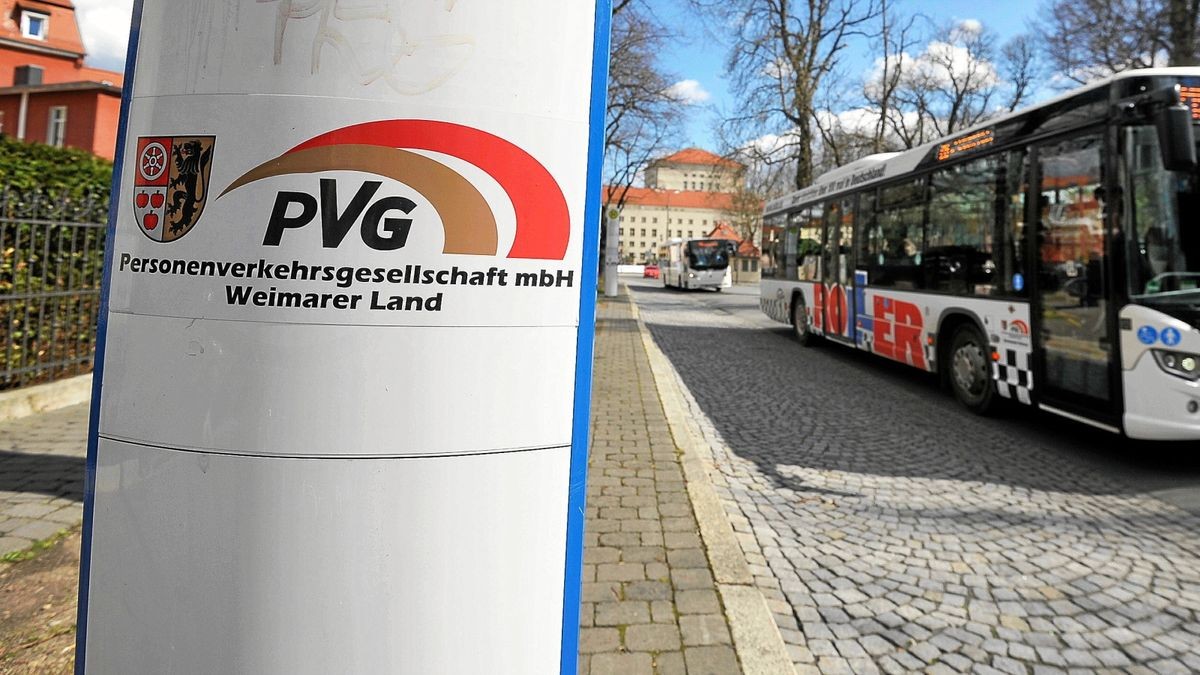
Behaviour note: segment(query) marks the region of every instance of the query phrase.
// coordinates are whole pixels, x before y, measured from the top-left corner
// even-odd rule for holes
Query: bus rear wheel
[[[987,354],[987,345],[978,329],[971,325],[963,325],[956,330],[953,336],[949,353],[949,381],[954,395],[966,408],[978,414],[986,414],[993,409],[995,389],[990,375]]]
[[[815,344],[817,337],[812,331],[805,303],[802,294],[796,294],[791,304],[791,323],[794,335],[800,344],[807,347]]]

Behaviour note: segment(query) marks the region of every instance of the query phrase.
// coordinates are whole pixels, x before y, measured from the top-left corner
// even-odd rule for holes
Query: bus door
[[[824,318],[824,330],[827,338],[852,344],[856,342],[854,295],[853,283],[855,266],[853,241],[854,197],[850,196],[829,203],[825,213],[826,246],[822,275]]]
[[[1042,375],[1040,385],[1035,377],[1034,387],[1042,405],[1112,425],[1117,418],[1117,393],[1113,391],[1119,365],[1110,316],[1105,238],[1102,165],[1104,138],[1100,131],[1035,146],[1037,199],[1030,200],[1030,216],[1035,234],[1029,253],[1037,268],[1033,276],[1034,370]]]

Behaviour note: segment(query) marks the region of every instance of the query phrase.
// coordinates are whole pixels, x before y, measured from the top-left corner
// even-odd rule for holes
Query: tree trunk
[[[1200,0],[1168,0],[1168,29],[1170,42],[1169,59],[1169,66],[1190,66],[1200,64],[1196,52],[1196,29],[1198,8],[1200,8]]]
[[[799,142],[795,180],[795,189],[801,189],[811,184],[813,180],[813,153],[812,149],[813,139],[810,120],[805,119],[798,125],[797,134]]]

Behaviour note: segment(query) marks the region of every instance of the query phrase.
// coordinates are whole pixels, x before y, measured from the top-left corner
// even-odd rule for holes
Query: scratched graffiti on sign
[[[341,57],[339,64],[348,65],[364,87],[381,81],[397,93],[409,95],[421,94],[439,88],[460,71],[474,51],[475,41],[472,36],[463,34],[422,34],[404,20],[403,2],[384,0],[350,3],[340,0],[257,0],[258,4],[276,3],[277,9],[274,37],[274,64],[283,65],[290,26],[299,23],[317,25],[312,42],[309,63],[312,75],[320,72],[323,57],[331,50]],[[449,14],[462,0],[423,0],[437,3]]]

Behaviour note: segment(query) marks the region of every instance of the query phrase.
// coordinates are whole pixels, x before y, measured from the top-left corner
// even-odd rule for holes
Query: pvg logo
[[[497,256],[498,240],[496,216],[480,192],[469,180],[444,164],[412,150],[433,151],[466,160],[495,179],[509,197],[516,216],[516,233],[508,258],[563,260],[570,235],[569,213],[562,191],[547,169],[524,150],[506,140],[474,128],[446,122],[422,120],[389,120],[360,124],[322,134],[245,173],[224,190],[221,196],[255,181],[291,174],[313,174],[331,171],[357,171],[405,182],[428,199],[441,217],[445,234],[443,253]],[[403,196],[379,194],[382,181],[366,181],[357,186],[348,201],[340,198],[338,180],[321,178],[318,192],[280,191],[276,196],[263,239],[263,246],[278,246],[289,233],[320,221],[322,247],[338,248],[357,223],[363,243],[377,251],[403,248],[414,221],[408,217],[417,204]]]

